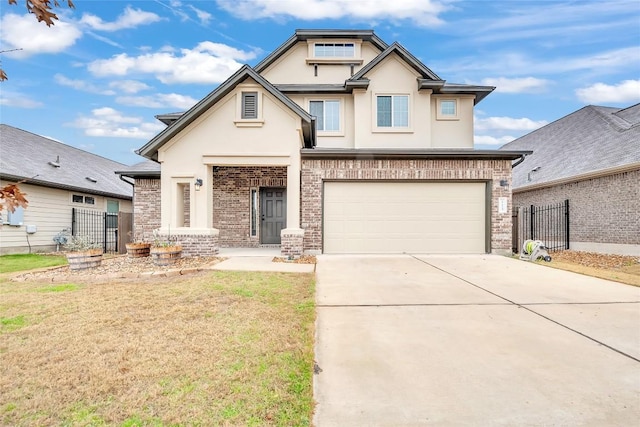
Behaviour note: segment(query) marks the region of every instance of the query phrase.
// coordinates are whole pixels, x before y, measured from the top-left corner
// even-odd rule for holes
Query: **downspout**
[[[121,180],[135,187],[135,183],[127,180],[123,175],[119,175],[120,180]]]
[[[521,155],[519,160],[512,164],[512,169],[514,168],[525,160],[526,154],[522,154],[524,155]]]

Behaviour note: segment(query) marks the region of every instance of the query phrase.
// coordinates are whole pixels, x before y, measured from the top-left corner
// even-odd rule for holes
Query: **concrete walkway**
[[[317,404],[314,420],[315,426],[408,426],[427,425],[450,426],[620,426],[637,425],[640,418],[640,288],[633,287],[498,256],[318,256],[316,358],[318,373],[314,378],[314,392]]]
[[[273,262],[273,258],[280,255],[280,248],[225,248],[220,250],[219,256],[228,258],[226,260],[216,264],[210,269],[215,270],[240,271],[286,272],[295,273],[313,273],[315,270],[315,264],[300,264],[289,262]]]

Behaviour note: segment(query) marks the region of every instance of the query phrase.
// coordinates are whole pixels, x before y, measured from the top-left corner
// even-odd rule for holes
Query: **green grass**
[[[65,283],[63,284],[46,286],[41,288],[37,288],[37,292],[59,292],[74,291],[79,289],[80,287],[79,285],[72,283]]]
[[[21,328],[27,325],[27,321],[23,315],[13,317],[9,318],[0,318],[0,331],[5,332],[13,331]]]
[[[12,255],[8,255],[0,256],[0,273],[8,273],[47,267],[65,265],[67,261],[65,256],[40,255],[38,254],[14,254]]]

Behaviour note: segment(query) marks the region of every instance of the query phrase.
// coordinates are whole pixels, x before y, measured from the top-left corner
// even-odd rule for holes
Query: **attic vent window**
[[[86,177],[85,178],[85,179],[93,183],[96,183],[97,181],[96,179],[88,176]]]
[[[314,56],[318,58],[351,58],[355,57],[355,47],[354,43],[315,43],[314,48]]]
[[[242,106],[241,119],[257,119],[258,115],[257,96],[257,92],[242,92]]]

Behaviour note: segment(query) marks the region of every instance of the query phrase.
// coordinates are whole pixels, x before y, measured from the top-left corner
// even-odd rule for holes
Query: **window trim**
[[[263,93],[260,89],[259,85],[252,84],[250,85],[246,85],[240,86],[238,91],[236,94],[236,118],[234,121],[235,127],[261,127],[264,125],[263,112]],[[256,118],[243,118],[245,94],[250,94],[255,92],[256,96]]]
[[[413,98],[411,93],[386,93],[382,92],[380,93],[372,93],[372,132],[377,133],[413,133],[413,122],[412,118],[413,112]],[[393,120],[393,97],[403,96],[407,98],[407,127],[391,126],[378,126],[378,97],[392,97],[392,108],[391,112]]]
[[[337,97],[326,98],[310,97],[305,99],[305,103],[307,107],[307,111],[311,114],[311,102],[322,102],[331,101],[338,102],[338,114],[339,126],[338,130],[324,130],[316,129],[318,133],[318,136],[344,136],[344,125],[345,121],[344,116],[344,105],[345,101],[344,98],[335,98]],[[323,114],[325,110],[323,105]]]
[[[460,120],[459,111],[459,100],[456,98],[437,98],[436,107],[436,120]],[[454,102],[455,114],[444,114],[442,111],[442,106],[443,102]]]
[[[361,44],[362,46],[362,40],[356,39],[307,39],[307,55],[306,62],[308,65],[327,64],[344,64],[363,65]],[[315,48],[316,44],[353,44],[354,48],[354,55],[350,57],[343,57],[315,56]]]

